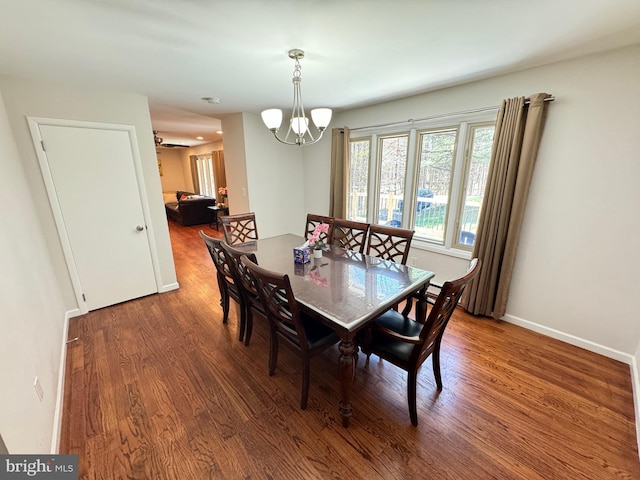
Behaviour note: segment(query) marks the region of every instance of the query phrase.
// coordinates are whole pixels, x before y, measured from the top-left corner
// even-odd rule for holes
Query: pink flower
[[[320,250],[324,248],[325,244],[321,238],[321,234],[323,233],[327,234],[329,226],[328,224],[321,223],[315,227],[313,232],[310,236],[308,240],[310,245],[313,249]]]
[[[329,226],[328,224],[320,223],[320,224],[316,226],[314,230],[314,234],[316,234],[319,236],[320,233],[327,233],[328,231]]]

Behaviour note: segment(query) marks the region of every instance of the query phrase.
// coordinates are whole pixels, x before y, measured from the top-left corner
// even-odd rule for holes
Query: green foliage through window
[[[493,121],[475,122],[461,119],[446,127],[431,128],[427,125],[399,133],[369,134],[351,140],[347,218],[355,220],[414,229],[416,238],[451,248],[471,249],[474,241],[484,193],[491,156],[495,126]],[[373,211],[369,211],[369,199],[373,199]],[[370,164],[375,170],[370,175]],[[409,148],[413,141],[415,148]]]

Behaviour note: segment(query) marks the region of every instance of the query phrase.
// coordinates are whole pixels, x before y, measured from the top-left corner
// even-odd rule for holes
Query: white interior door
[[[41,164],[48,189],[54,211],[59,210],[56,219],[63,246],[67,245],[66,257],[74,287],[82,291],[75,294],[85,302],[85,309],[93,310],[157,292],[152,259],[134,162],[132,142],[126,126],[121,129],[80,127],[64,125],[51,125],[39,123],[37,127],[43,144],[39,145],[35,137],[36,147],[47,162]]]

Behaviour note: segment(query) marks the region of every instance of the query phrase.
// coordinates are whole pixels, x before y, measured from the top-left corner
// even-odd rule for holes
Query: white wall
[[[10,453],[51,453],[61,362],[61,354],[66,327],[64,303],[40,226],[36,209],[23,168],[23,162],[18,152],[0,93],[0,163],[2,171],[0,175],[0,190],[5,194],[4,209],[0,219],[0,375],[0,432]],[[33,385],[36,375],[40,380],[44,393],[42,403],[38,400]]]
[[[182,149],[180,150],[185,153],[182,155],[188,157],[191,155],[196,155],[210,153],[214,151],[218,151],[223,149],[223,144],[222,140],[217,142],[212,142],[196,146],[191,147],[187,149]]]
[[[179,149],[173,148],[158,148],[157,151],[158,152],[157,156],[162,166],[163,175],[161,177],[162,192],[174,192],[178,190],[187,190],[183,168],[183,164],[181,152]]]
[[[640,202],[640,157],[637,140],[640,130],[640,81],[640,46],[634,46],[472,83],[369,107],[338,113],[331,126],[359,127],[497,105],[505,98],[547,91],[557,97],[551,104],[530,192],[505,319],[621,360],[630,361],[640,342],[640,324],[633,300],[640,297],[640,285],[635,272],[640,262],[640,251],[633,240],[640,237],[640,225],[637,221]],[[465,261],[413,248],[411,254],[418,257],[418,266],[435,271],[442,280],[464,269]],[[330,168],[330,146],[305,152],[305,169]],[[327,202],[329,187],[326,183],[322,195],[305,193],[305,209],[322,211]]]
[[[339,128],[345,126],[334,121],[330,125],[328,131],[325,131],[323,137],[318,143],[308,146],[303,147],[304,189],[304,200],[305,220],[306,218],[306,213],[312,213],[320,215],[329,215],[329,207],[330,201],[329,194],[329,190],[331,182],[331,148],[332,128]]]
[[[303,153],[301,147],[284,145],[276,141],[264,125],[259,115],[244,113],[223,119],[225,163],[229,193],[230,214],[242,213],[251,211],[255,212],[259,236],[265,238],[285,233],[303,233],[306,214],[304,203]]]
[[[249,203],[245,143],[245,135],[243,121],[243,114],[234,114],[222,120],[222,126],[224,133],[225,171],[227,179],[228,197],[227,201],[231,214],[245,213],[251,211]]]
[[[303,153],[301,147],[281,144],[274,139],[272,134],[264,125],[259,115],[244,113],[244,123],[249,202],[250,207],[256,214],[260,237],[264,238],[286,233],[303,234],[306,218],[303,199],[304,195],[303,186],[304,182]]]
[[[177,283],[169,236],[147,100],[144,96],[93,89],[72,88],[23,78],[0,76],[0,88],[19,153],[22,160],[31,195],[35,203],[46,244],[52,260],[58,284],[61,289],[67,312],[76,309],[77,305],[65,263],[63,254],[27,123],[26,116],[32,116],[134,125],[140,151],[144,181],[147,193],[151,217],[150,233],[157,250],[162,285],[169,289]],[[89,162],[90,152],[86,153]]]

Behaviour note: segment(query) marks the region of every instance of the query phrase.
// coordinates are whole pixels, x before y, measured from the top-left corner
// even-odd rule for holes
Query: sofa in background
[[[207,207],[216,205],[216,198],[197,195],[191,192],[181,191],[177,191],[175,195],[175,201],[165,201],[165,206],[167,218],[176,222],[184,226],[196,225],[200,224],[209,223],[211,218],[211,212]]]

